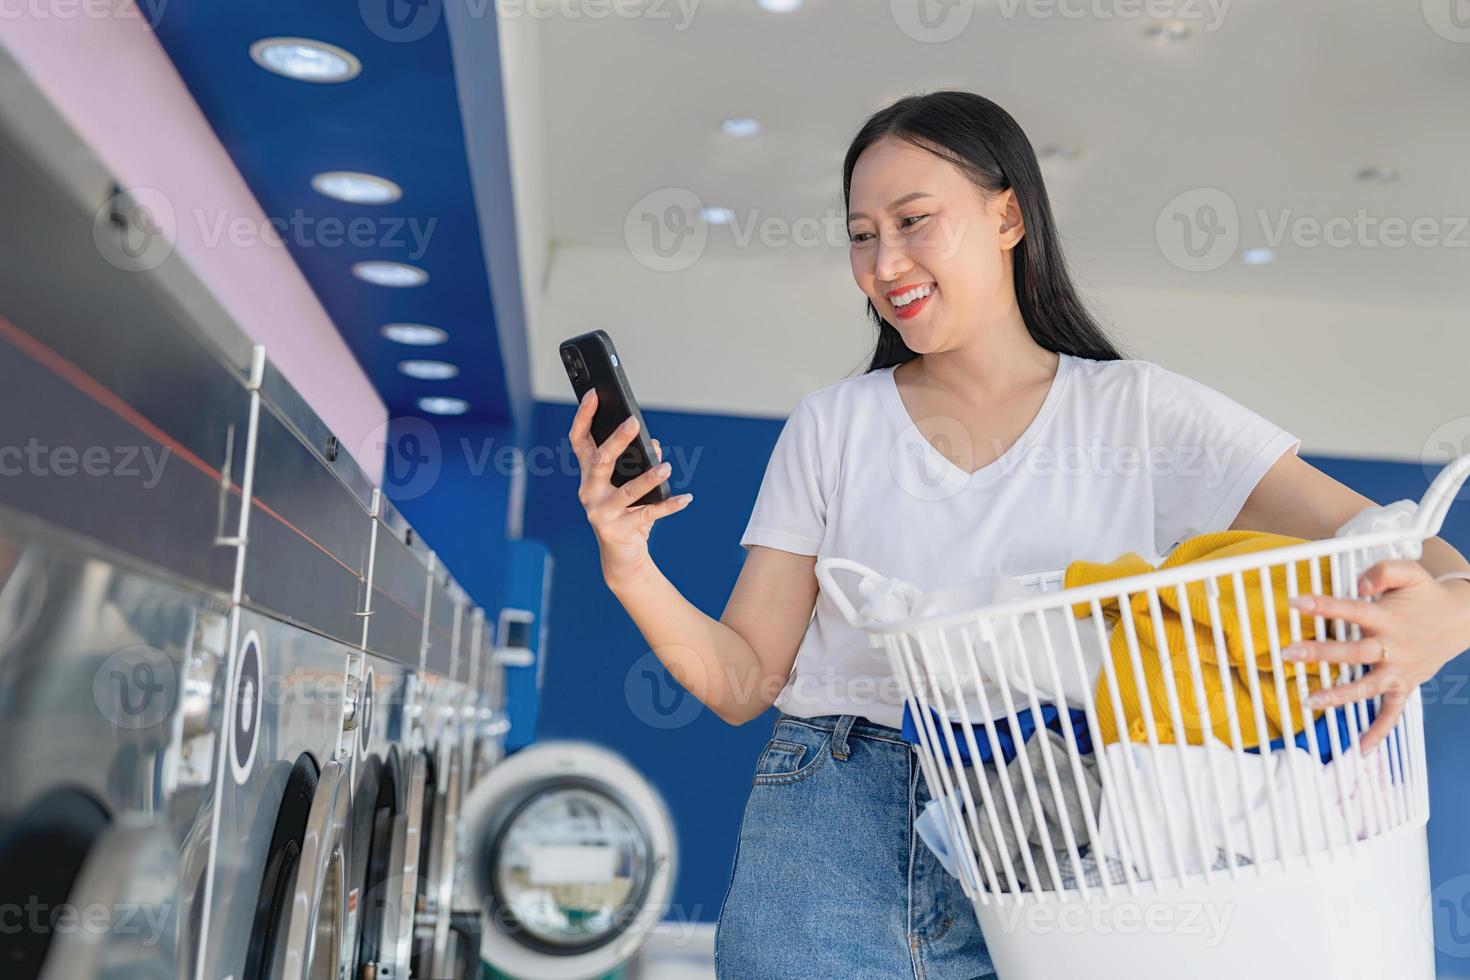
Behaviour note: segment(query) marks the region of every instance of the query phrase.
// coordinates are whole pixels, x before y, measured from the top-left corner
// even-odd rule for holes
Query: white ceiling
[[[1470,296],[1470,228],[1459,229],[1459,247],[1290,247],[1267,269],[1234,262],[1208,274],[1183,271],[1163,256],[1154,231],[1161,209],[1180,192],[1219,187],[1234,201],[1242,220],[1240,248],[1266,244],[1256,213],[1353,217],[1360,208],[1379,217],[1470,216],[1470,43],[1454,43],[1434,32],[1419,3],[1225,0],[1219,17],[1202,1],[1170,5],[1198,13],[1190,39],[1166,44],[1143,36],[1149,18],[1121,16],[1129,0],[983,0],[959,36],[943,44],[914,41],[896,24],[906,0],[810,0],[794,14],[766,14],[751,0],[701,0],[685,23],[674,0],[659,0],[641,18],[552,16],[542,22],[550,235],[560,242],[621,247],[627,210],[652,190],[681,186],[744,217],[840,215],[840,166],[848,142],[867,114],[899,95],[948,87],[973,89],[1007,108],[1037,147],[1058,143],[1082,148],[1076,162],[1048,167],[1055,209],[1080,279],[1101,285],[1190,286],[1404,302],[1460,302]],[[718,132],[719,121],[727,115],[754,116],[766,126],[760,138],[739,143]],[[1369,165],[1394,166],[1403,176],[1390,185],[1363,184],[1353,173]],[[726,227],[710,235],[709,251],[740,251]],[[1048,10],[1113,12],[1113,17],[1034,16]]]
[[[635,341],[627,310],[613,309],[606,323],[568,322],[557,310],[589,311],[588,278],[558,275],[558,255],[603,255],[602,290],[629,258],[624,222],[648,194],[686,187],[705,203],[732,207],[740,223],[841,218],[840,169],[847,143],[869,113],[902,94],[956,86],[987,95],[1011,112],[1036,146],[1079,146],[1080,156],[1043,164],[1075,278],[1090,295],[1154,290],[1319,304],[1340,310],[1355,345],[1381,343],[1385,311],[1406,311],[1470,337],[1463,311],[1470,296],[1470,128],[1470,29],[1456,35],[1448,19],[1449,0],[1372,3],[1159,0],[927,0],[931,10],[969,21],[952,41],[928,44],[905,33],[917,0],[811,0],[791,15],[766,13],[748,0],[589,0],[528,0],[543,6],[507,28],[516,45],[536,45],[534,77],[507,81],[525,127],[536,130],[539,162],[517,174],[519,209],[543,224],[521,228],[531,269],[550,263],[531,314],[538,397],[566,398],[555,360],[555,339],[615,322]],[[850,373],[853,352],[872,342],[859,317],[862,297],[827,274],[822,288],[830,318],[807,319],[803,329],[833,330],[838,352],[822,362],[820,349],[774,366],[764,341],[723,363],[730,377],[789,373],[750,398],[705,399],[661,380],[698,349],[699,308],[661,311],[637,328],[667,342],[644,345],[639,394],[650,404],[783,414],[796,387]],[[737,244],[729,226],[710,228],[698,269],[654,276],[675,294],[722,269],[747,278],[751,320],[781,319],[780,302],[756,293],[776,266],[846,270],[846,244],[839,232],[825,245]],[[1179,194],[1221,189],[1238,212],[1237,244],[1223,265],[1206,272],[1180,268],[1177,243],[1156,230]],[[1267,243],[1259,213],[1270,223],[1302,218],[1370,221],[1345,247],[1282,243],[1272,265],[1246,266],[1241,251]],[[1187,41],[1168,43],[1145,37],[1148,6],[1174,8],[1193,29]],[[1384,219],[1434,219],[1426,233],[1445,245],[1386,244]],[[722,117],[757,117],[765,131],[753,140],[735,141],[718,131]],[[1353,174],[1364,166],[1395,167],[1401,179],[1389,184],[1362,183]],[[1251,391],[1250,377],[1214,378],[1233,395]],[[1119,334],[1147,341],[1148,333],[1121,322]],[[630,303],[612,288],[608,304]]]

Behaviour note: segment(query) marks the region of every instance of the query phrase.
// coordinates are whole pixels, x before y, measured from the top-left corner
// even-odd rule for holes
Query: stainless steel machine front
[[[0,177],[7,213],[0,232],[0,632],[0,901],[31,916],[5,960],[9,977],[237,978],[448,977],[478,975],[478,940],[461,907],[459,800],[498,760],[503,711],[483,614],[272,364],[267,351],[250,344],[177,254],[147,269],[128,262],[134,219],[109,174],[0,49]]]

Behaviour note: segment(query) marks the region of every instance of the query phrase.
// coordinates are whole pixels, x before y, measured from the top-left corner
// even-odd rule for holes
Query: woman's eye
[[[870,233],[855,233],[850,236],[850,242],[854,244],[859,244],[873,237]]]
[[[900,223],[901,227],[913,227],[914,224],[928,217],[927,213],[926,214],[910,216],[901,219]]]

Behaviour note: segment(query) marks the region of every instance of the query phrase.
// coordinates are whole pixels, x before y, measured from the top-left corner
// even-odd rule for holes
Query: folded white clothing
[[[1262,754],[1244,753],[1238,758],[1230,746],[1213,742],[1203,745],[1166,744],[1156,748],[1136,743],[1114,743],[1106,746],[1101,766],[1103,801],[1099,818],[1100,854],[1132,863],[1140,878],[1198,873],[1213,865],[1218,852],[1235,855],[1236,863],[1262,861],[1348,842],[1351,832],[1335,792],[1329,790],[1326,768],[1309,752],[1294,746]],[[1191,817],[1191,798],[1199,819]]]
[[[1359,839],[1365,838],[1393,820],[1396,808],[1405,804],[1394,797],[1402,791],[1403,782],[1395,784],[1390,764],[1391,752],[1402,750],[1397,740],[1382,742],[1366,756],[1359,756],[1356,747],[1342,746],[1342,753],[1323,767],[1324,796],[1338,807],[1346,824]]]
[[[1039,702],[1063,701],[1070,707],[1082,708],[1107,651],[1089,620],[1078,620],[1077,647],[1072,643],[1068,609],[1060,608],[997,618],[988,640],[975,622],[953,624],[931,635],[943,638],[912,647],[926,675],[947,697],[955,693],[963,697],[974,721],[979,719],[970,652],[978,669],[992,719],[1029,707],[1029,692],[1034,692]],[[1014,577],[992,573],[965,583],[926,593],[916,585],[897,579],[870,576],[858,584],[863,600],[859,608],[860,620],[869,625],[911,617],[935,617],[1009,603],[1036,594]],[[959,718],[958,710],[950,710],[951,718]]]
[[[1006,616],[994,622],[994,643],[979,643],[979,657],[982,671],[999,685],[1002,681],[1015,691],[1035,690],[1039,701],[1063,700],[1069,707],[1083,708],[1109,651],[1089,617],[1077,620],[1077,644],[1072,643],[1069,609],[1055,608],[1042,611]],[[1015,579],[1003,576],[996,586],[992,601],[996,605],[1012,602],[1035,594]]]

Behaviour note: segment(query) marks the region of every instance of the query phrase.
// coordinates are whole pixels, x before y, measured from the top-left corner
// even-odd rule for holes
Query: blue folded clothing
[[[1068,721],[1076,738],[1079,754],[1089,754],[1093,751],[1084,710],[1068,708]],[[1009,763],[1016,755],[1016,744],[1010,717],[995,719],[996,740],[1000,748],[1003,762]],[[988,732],[977,716],[974,720],[974,736],[982,763],[991,761],[994,755]],[[1015,715],[1015,730],[1019,732],[1021,744],[1025,743],[1037,727],[1031,709],[1024,709]],[[909,743],[920,744],[916,719],[912,715],[910,705],[906,702],[900,736]],[[960,723],[952,723],[957,753],[962,765],[968,766],[974,764]],[[1058,710],[1054,704],[1045,704],[1041,708],[1042,726],[1061,734],[1062,730]],[[938,750],[947,762],[950,758],[948,746],[942,732],[943,722],[938,712],[931,707],[929,713],[939,740]]]
[[[1334,757],[1329,716],[1335,720],[1341,755],[1351,750],[1347,708],[1337,708],[1322,714],[1314,725],[1320,762],[1326,764]],[[1090,754],[1093,750],[1085,712],[1080,709],[1068,708],[1068,719],[1081,754]],[[1010,762],[1016,755],[1015,738],[1009,717],[995,720],[996,735],[1004,763]],[[975,728],[974,735],[982,763],[992,761],[993,753],[988,732],[976,716],[973,720]],[[913,744],[919,744],[919,734],[910,703],[905,703],[900,737]],[[969,767],[973,762],[961,723],[951,723],[960,764]],[[1033,712],[1028,708],[1015,714],[1016,728],[1024,745],[1036,728]],[[1045,704],[1041,711],[1043,727],[1062,733],[1061,722],[1056,704]],[[950,760],[949,749],[940,727],[944,724],[938,712],[931,707],[929,713],[939,737],[938,751],[946,761]],[[1309,751],[1309,743],[1306,731],[1297,731],[1293,740],[1297,747]],[[1285,738],[1278,738],[1268,743],[1268,750],[1275,751],[1285,747]],[[1366,713],[1370,725],[1377,713],[1370,701]],[[1250,746],[1244,751],[1256,754],[1260,753],[1260,746]],[[1360,736],[1365,729],[1360,727]]]
[[[1314,726],[1318,749],[1319,760],[1324,764],[1331,762],[1333,757],[1333,745],[1329,715],[1335,719],[1338,735],[1339,756],[1352,751],[1351,746],[1347,709],[1339,707],[1323,713],[1317,720]],[[1306,751],[1310,751],[1307,732],[1297,731],[1292,743]],[[1268,748],[1272,751],[1283,749],[1286,743],[1283,737],[1268,742]],[[1372,702],[1366,702],[1366,714],[1370,726],[1376,716],[1376,711]],[[1244,749],[1247,753],[1259,754],[1260,746],[1252,746]],[[1359,738],[1366,731],[1366,727],[1359,727]]]

